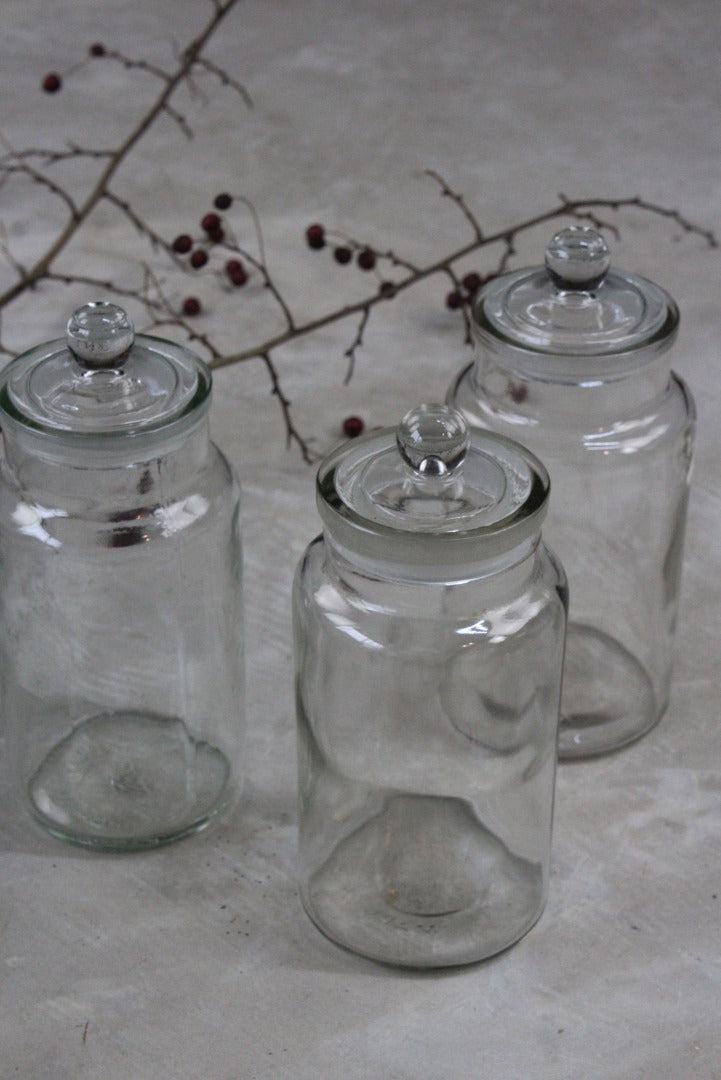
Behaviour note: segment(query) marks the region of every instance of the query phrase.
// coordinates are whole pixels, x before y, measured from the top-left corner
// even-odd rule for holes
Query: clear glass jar
[[[34,818],[54,836],[94,849],[113,851],[152,847],[201,829],[234,803],[239,790],[243,715],[243,659],[238,485],[227,462],[209,439],[210,372],[192,353],[172,343],[137,335],[122,309],[97,302],[79,309],[68,323],[67,339],[50,342],[12,361],[0,376],[0,418],[3,450],[0,482],[0,709],[4,719],[9,770]]]
[[[539,918],[547,896],[560,688],[566,617],[564,573],[540,539],[549,481],[543,466],[517,444],[486,434],[470,435],[461,415],[447,407],[428,405],[408,413],[396,432],[389,428],[343,445],[320,466],[316,495],[324,529],[302,558],[293,589],[299,745],[299,869],[302,900],[310,917],[329,938],[369,958],[404,966],[431,967],[468,963],[488,957],[518,940]]]
[[[503,275],[483,286],[472,306],[477,358],[453,382],[447,397],[473,425],[519,439],[541,458],[551,474],[554,502],[543,532],[567,569],[570,587],[570,608],[559,745],[560,757],[577,758],[615,750],[644,734],[659,720],[668,702],[687,502],[694,444],[695,408],[687,385],[671,371],[668,350],[676,335],[679,317],[675,303],[665,291],[642,277],[610,269],[609,248],[599,232],[577,225],[555,234],[546,252],[545,265]]]

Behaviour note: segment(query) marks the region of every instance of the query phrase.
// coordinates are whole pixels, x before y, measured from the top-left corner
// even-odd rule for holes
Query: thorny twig
[[[75,207],[70,198],[71,213],[68,220],[46,252],[7,289],[0,296],[0,308],[4,308],[18,296],[46,276],[56,259],[66,247],[101,199],[106,198],[111,179],[136,145],[150,129],[160,114],[168,111],[170,100],[174,92],[187,78],[203,49],[218,26],[237,2],[237,0],[225,0],[215,6],[214,13],[199,35],[184,51],[176,69],[171,75],[156,69],[152,71],[163,81],[163,89],[140,120],[112,154],[96,180],[90,192],[79,206]],[[26,159],[15,157],[16,163],[35,180],[35,171]],[[50,187],[50,180],[44,180]]]
[[[198,70],[211,74],[221,85],[234,91],[249,108],[254,103],[242,83],[203,55],[208,42],[233,9],[238,0],[211,0],[212,14],[199,34],[176,55],[174,71],[103,47],[102,55],[132,73],[139,70],[161,83],[161,90],[115,149],[93,149],[66,139],[65,149],[14,148],[0,135],[6,153],[0,158],[0,186],[14,176],[22,176],[66,205],[67,219],[46,251],[28,268],[13,256],[4,230],[0,225],[0,252],[15,278],[0,296],[0,317],[14,301],[41,282],[89,285],[111,295],[133,298],[143,305],[151,329],[174,328],[205,353],[211,368],[218,369],[255,360],[263,364],[282,413],[288,445],[295,444],[306,461],[313,459],[308,442],[293,422],[292,404],[283,391],[275,356],[281,348],[331,325],[355,319],[355,332],[344,354],[347,364],[344,382],[350,381],[365,333],[376,308],[431,277],[445,277],[451,283],[453,304],[462,318],[465,341],[470,339],[469,290],[458,266],[471,255],[486,249],[496,252],[492,266],[482,281],[506,271],[515,253],[518,236],[543,224],[559,219],[585,222],[617,234],[618,226],[610,216],[635,209],[670,220],[686,232],[702,238],[710,247],[718,245],[714,233],[694,223],[679,211],[647,201],[641,197],[574,199],[560,193],[556,203],[546,210],[494,232],[486,232],[468,202],[438,171],[429,168],[425,173],[460,212],[470,230],[470,238],[424,264],[409,260],[396,250],[377,250],[353,238],[336,233],[345,249],[344,263],[366,254],[374,288],[355,302],[331,304],[326,313],[305,318],[297,312],[272,275],[259,216],[252,201],[240,193],[229,200],[245,207],[252,221],[257,253],[238,243],[226,218],[218,235],[201,241],[208,253],[240,257],[258,276],[282,320],[282,328],[268,333],[264,340],[232,353],[223,350],[206,328],[173,301],[167,287],[167,276],[195,274],[174,246],[112,187],[112,181],[141,139],[148,135],[161,114],[171,117],[187,139],[194,135],[188,121],[172,104],[173,93],[183,84],[195,97],[202,96],[194,79]],[[101,201],[113,206],[166,262],[161,271],[140,260],[141,283],[136,288],[89,274],[65,272],[55,264]],[[82,198],[75,196],[48,172],[54,165],[75,160],[101,169]],[[211,262],[205,271],[218,275]],[[11,354],[0,343],[0,353]]]
[[[561,195],[557,204],[549,209],[504,229],[471,240],[423,266],[416,266],[403,277],[392,282],[394,296],[433,276],[441,274],[451,276],[451,280],[458,283],[453,268],[455,264],[481,249],[501,245],[502,251],[493,273],[503,272],[515,251],[515,241],[518,236],[544,223],[563,218],[587,220],[594,209],[606,209],[617,212],[623,209],[633,208],[671,218],[686,231],[700,236],[711,246],[718,246],[714,233],[697,226],[683,217],[680,212],[658,207],[637,196],[615,199],[595,198],[588,200],[574,200]],[[276,349],[296,339],[356,315],[364,316],[360,330],[365,328],[370,313],[375,307],[388,301],[388,294],[377,291],[371,295],[303,322],[297,320],[293,328],[279,333],[262,344],[227,354],[216,360],[212,365],[218,368],[243,362],[258,357],[260,353]],[[354,353],[362,343],[362,335],[357,333],[353,345]],[[397,265],[403,265],[396,256],[386,256]]]
[[[483,241],[483,233],[479,222],[467,204],[464,197],[450,188],[444,177],[435,170],[431,169],[426,169],[425,174],[434,180],[440,187],[442,196],[449,198],[457,205],[468,221],[474,231],[476,239],[479,243]]]

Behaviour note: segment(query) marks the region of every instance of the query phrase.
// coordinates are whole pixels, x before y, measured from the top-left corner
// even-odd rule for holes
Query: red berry
[[[310,248],[316,250],[322,249],[325,245],[325,232],[324,227],[320,224],[316,223],[310,225],[306,230],[306,236],[307,242]]]
[[[200,223],[203,230],[209,234],[221,228],[221,221],[218,215],[212,212],[210,212],[203,217]]]
[[[390,298],[394,296],[396,291],[396,287],[394,283],[387,280],[385,280],[380,283],[379,290],[380,295],[386,298]]]
[[[224,229],[219,225],[216,229],[208,230],[208,237],[211,242],[216,243],[222,243],[225,237]]]
[[[172,247],[175,252],[179,254],[185,254],[191,250],[193,241],[189,235],[185,234],[179,234],[173,242]]]
[[[42,89],[47,93],[53,94],[59,91],[62,86],[62,78],[56,73],[48,73],[44,78],[42,82]]]
[[[226,264],[226,272],[232,284],[239,287],[244,285],[247,281],[248,277],[247,273],[241,261],[237,259],[231,259]]]
[[[446,306],[451,310],[458,310],[464,305],[464,299],[462,294],[458,289],[454,289],[446,296]]]
[[[231,195],[227,193],[219,193],[214,199],[213,203],[216,209],[223,210],[229,209],[233,200]]]
[[[476,293],[483,283],[481,276],[476,272],[469,272],[462,277],[462,285],[468,293],[472,295]]]
[[[337,262],[342,265],[348,264],[352,259],[352,252],[350,248],[346,246],[337,246],[334,251],[334,257]]]
[[[367,271],[371,270],[374,268],[376,261],[376,256],[372,249],[366,247],[359,252],[357,258],[357,264],[362,270]]]
[[[97,42],[92,44],[89,48],[89,54],[94,57],[103,57],[106,53],[106,48],[101,42]]]
[[[200,314],[202,309],[201,302],[196,298],[191,296],[186,298],[183,302],[182,308],[183,312],[186,316],[196,316]]]
[[[195,249],[190,256],[190,263],[192,267],[198,269],[204,266],[208,260],[208,254],[202,249]]]
[[[365,425],[363,419],[358,416],[350,416],[344,419],[342,426],[343,432],[348,438],[353,438],[357,437],[363,433]]]

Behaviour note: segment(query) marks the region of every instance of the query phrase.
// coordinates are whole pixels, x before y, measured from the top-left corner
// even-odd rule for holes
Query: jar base
[[[481,961],[516,943],[540,917],[546,900],[542,866],[515,855],[482,825],[472,808],[461,799],[425,796],[395,796],[388,799],[382,811],[338,844],[331,856],[301,889],[305,910],[321,932],[337,944],[373,960],[404,967],[423,968],[453,966]]]
[[[192,737],[181,719],[127,712],[97,714],[77,724],[69,735],[51,750],[27,784],[32,812],[38,822],[55,837],[98,851],[115,852],[146,849],[164,844],[203,829],[229,805],[230,765],[225,755],[208,743]]]
[[[592,626],[570,623],[568,627],[559,734],[559,759],[568,760],[600,755],[620,748],[646,734],[659,719],[660,711],[657,707],[651,679],[641,664],[619,641]]]

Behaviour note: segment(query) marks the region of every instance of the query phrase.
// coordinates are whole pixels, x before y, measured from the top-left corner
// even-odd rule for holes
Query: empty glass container
[[[0,418],[3,450],[0,483],[0,704],[5,726],[9,769],[35,819],[53,835],[90,848],[112,851],[151,847],[203,828],[234,802],[239,789],[243,716],[241,566],[238,487],[227,462],[208,437],[211,376],[203,363],[181,346],[135,333],[124,311],[110,304],[90,303],[73,314],[65,338],[38,347],[11,362],[0,377]]]
[[[316,494],[324,532],[308,548],[295,576],[294,609],[299,747],[299,868],[302,899],[309,916],[329,938],[372,959],[413,967],[455,965],[483,959],[518,940],[540,916],[547,896],[566,594],[564,573],[540,539],[548,492],[548,473],[530,453],[511,441],[479,431],[470,437],[462,415],[444,405],[427,405],[411,411],[398,426],[344,444],[320,466]]]
[[[472,306],[477,358],[453,382],[447,398],[475,425],[519,439],[542,459],[552,476],[553,504],[544,533],[567,570],[570,586],[570,610],[559,747],[562,758],[581,757],[616,749],[646,733],[667,707],[695,426],[695,408],[687,385],[671,370],[668,349],[677,334],[678,306],[663,289],[641,277],[609,268],[609,249],[603,237],[593,229],[577,225],[556,233],[546,250],[545,265],[502,275],[482,288]]]

